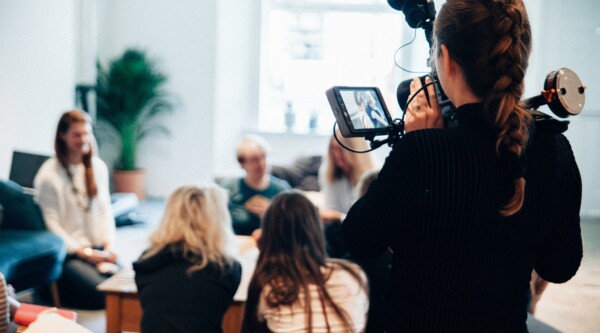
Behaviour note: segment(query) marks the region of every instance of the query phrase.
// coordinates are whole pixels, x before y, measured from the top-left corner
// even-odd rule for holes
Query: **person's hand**
[[[107,262],[115,264],[117,260],[117,255],[116,253],[111,251],[112,250],[110,250],[101,251],[104,253],[105,258],[105,262]]]
[[[114,263],[112,264],[116,263],[117,259],[117,255],[116,252],[113,251],[110,243],[109,242],[105,242],[103,245],[103,252],[106,259],[105,262]]]
[[[262,236],[262,229],[258,228],[259,229],[255,229],[252,233],[251,236],[255,241],[257,244],[258,242]]]
[[[90,263],[90,264],[95,265],[102,262],[108,262],[110,258],[106,252],[90,248],[85,248],[77,250],[76,255],[79,258]],[[116,260],[116,255],[114,259]]]
[[[408,106],[405,121],[405,128],[406,132],[422,129],[433,128],[443,128],[444,126],[441,111],[433,85],[429,85],[425,90],[422,90],[416,95]],[[420,79],[417,77],[411,82],[410,86],[411,98],[422,86]],[[430,78],[426,77],[425,82],[427,84],[432,82]],[[431,106],[428,104],[425,92],[427,92]]]
[[[333,210],[322,210],[319,212],[321,220],[325,224],[329,224],[329,223],[341,221],[344,215],[341,212]]]
[[[248,200],[246,202],[244,205],[245,209],[249,212],[260,217],[262,217],[262,216],[267,209],[270,204],[270,200],[269,200],[263,196],[259,195],[255,195]]]

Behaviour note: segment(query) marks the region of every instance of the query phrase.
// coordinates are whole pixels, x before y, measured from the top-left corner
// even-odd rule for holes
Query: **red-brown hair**
[[[68,149],[65,142],[62,137],[70,128],[73,123],[84,123],[90,125],[91,121],[89,115],[82,111],[78,110],[71,110],[64,113],[63,114],[60,119],[56,131],[54,147],[56,156],[60,163],[65,169],[70,178],[71,176],[68,166]],[[83,164],[85,168],[85,182],[87,194],[90,199],[96,197],[97,193],[97,186],[95,181],[94,172],[92,164],[93,147],[90,143],[90,149],[83,157]]]
[[[524,4],[521,0],[448,0],[443,6],[435,22],[434,31],[437,44],[446,46],[451,57],[457,62],[468,85],[476,96],[480,98],[484,104],[488,119],[493,123],[497,134],[496,151],[514,182],[514,192],[506,205],[500,209],[500,213],[505,216],[513,215],[521,209],[524,198],[525,182],[519,160],[528,139],[528,126],[531,121],[531,116],[520,103],[524,88],[523,81],[531,48],[531,30]]]

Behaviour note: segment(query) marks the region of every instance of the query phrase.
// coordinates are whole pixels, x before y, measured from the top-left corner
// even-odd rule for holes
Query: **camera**
[[[345,137],[364,137],[382,135],[386,135],[393,128],[393,121],[380,92],[379,88],[373,87],[350,87],[336,86],[327,90],[326,95],[332,109],[341,133]]]
[[[326,93],[341,133],[345,137],[364,137],[371,142],[372,150],[385,143],[393,146],[404,133],[404,125],[403,120],[393,121],[377,87],[340,87],[331,87]],[[575,72],[567,68],[561,68],[548,74],[544,82],[544,88],[539,95],[521,101],[523,107],[531,112],[535,121],[558,121],[551,116],[536,110],[539,106],[548,105],[553,114],[561,118],[577,115],[582,112],[585,101],[585,86]],[[435,56],[433,46],[433,23],[435,19],[436,11],[432,0],[388,0],[388,4],[394,9],[401,11],[405,14],[406,21],[411,28],[423,28],[430,49],[427,63],[432,69],[432,73],[420,77],[422,89],[426,89],[425,77],[429,76],[432,81],[429,85],[434,85],[437,100],[445,123],[451,122],[454,114],[455,108],[444,92],[438,80],[436,72],[431,60]],[[411,79],[400,82],[397,89],[397,99],[401,109],[405,113],[409,100]],[[374,136],[385,135],[389,137],[382,141],[374,141]],[[429,103],[429,95],[425,94]],[[561,121],[567,125],[569,121]]]
[[[329,88],[326,93],[329,103],[332,109],[341,133],[345,137],[364,137],[371,141],[371,148],[379,146],[383,143],[372,140],[375,136],[388,134],[389,138],[382,142],[393,145],[404,132],[403,121],[394,122],[388,111],[378,88],[372,87],[336,87]],[[436,12],[433,0],[388,0],[388,4],[393,8],[404,13],[406,21],[411,28],[423,28],[430,48],[430,60],[432,51],[433,39],[433,23]],[[431,78],[442,113],[445,119],[452,113],[454,107],[444,92],[437,78],[437,73],[433,70],[428,76]],[[401,81],[397,89],[397,99],[402,111],[405,111],[410,93],[410,80]],[[379,112],[373,113],[361,98],[363,93],[366,98],[372,97],[375,101]],[[381,115],[384,121],[376,122],[372,114]],[[425,75],[420,77],[423,89],[426,89]],[[369,122],[367,117],[374,121]],[[432,63],[428,60],[428,64]]]
[[[433,23],[435,19],[436,12],[433,0],[388,0],[388,3],[391,7],[404,13],[407,24],[412,28],[423,28],[426,39],[429,45],[429,59],[427,59],[427,63],[432,70],[430,74],[420,77],[421,85],[425,88],[425,77],[429,76],[432,80],[438,103],[442,112],[442,116],[446,121],[451,117],[454,111],[454,107],[444,92],[439,82],[432,59],[435,57],[433,45]],[[398,86],[397,91],[397,99],[400,107],[405,113],[407,105],[407,101],[410,95],[410,87],[411,79],[402,81]],[[429,103],[429,95],[425,92],[428,101]]]

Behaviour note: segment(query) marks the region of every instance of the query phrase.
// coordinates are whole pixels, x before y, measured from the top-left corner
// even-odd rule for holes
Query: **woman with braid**
[[[412,81],[412,93],[417,95],[408,108],[406,134],[393,149],[378,176],[367,192],[350,210],[342,226],[343,237],[350,252],[358,256],[378,255],[391,248],[394,254],[390,285],[386,296],[387,332],[526,332],[526,305],[530,276],[533,269],[543,278],[556,283],[568,281],[576,272],[582,257],[579,211],[581,195],[581,180],[568,141],[558,135],[528,139],[534,128],[529,115],[519,103],[523,90],[523,81],[531,48],[531,29],[522,0],[448,0],[442,7],[434,25],[435,46],[432,55],[441,85],[456,108],[455,121],[444,129],[432,85],[424,89],[432,102],[430,107],[418,80]]]

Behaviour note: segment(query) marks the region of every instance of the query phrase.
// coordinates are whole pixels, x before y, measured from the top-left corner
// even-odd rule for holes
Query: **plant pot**
[[[129,193],[135,193],[139,200],[142,201],[145,199],[145,170],[141,169],[133,170],[122,170],[114,169],[113,176],[115,184],[115,188],[116,192]]]

